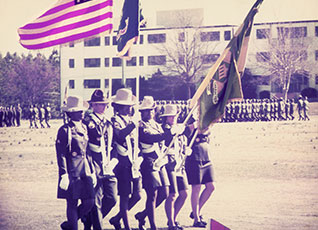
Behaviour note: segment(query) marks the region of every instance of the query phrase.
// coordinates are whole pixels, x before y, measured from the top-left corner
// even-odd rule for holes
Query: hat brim
[[[112,99],[112,103],[123,105],[135,105],[136,103],[136,98],[133,94],[133,98],[130,102],[130,100],[116,100],[116,96],[113,96]]]
[[[156,108],[156,105],[152,105],[154,106],[143,107],[139,108],[140,111],[145,110],[152,110]]]
[[[89,105],[87,101],[84,101],[83,104],[83,106],[82,106],[67,108],[67,106],[62,106],[61,109],[65,112],[73,112],[86,111],[89,107]]]
[[[88,100],[88,103],[93,104],[93,103],[98,104],[106,104],[110,103],[110,100],[98,101],[94,101],[90,100],[89,102]]]

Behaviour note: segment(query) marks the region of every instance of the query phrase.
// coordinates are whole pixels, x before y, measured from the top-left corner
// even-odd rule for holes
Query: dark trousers
[[[102,230],[103,225],[102,224],[103,219],[111,210],[115,205],[117,202],[117,181],[115,177],[108,177],[106,178],[98,179],[98,181],[97,185],[95,189],[95,203],[90,213],[83,218],[83,219],[85,230],[91,229],[92,225],[94,230]]]
[[[68,222],[72,230],[77,230],[78,228],[78,219],[83,218],[83,216],[87,214],[91,209],[94,203],[94,200],[92,199],[83,199],[82,198],[81,203],[78,207],[78,200],[76,199],[67,199],[67,216]]]

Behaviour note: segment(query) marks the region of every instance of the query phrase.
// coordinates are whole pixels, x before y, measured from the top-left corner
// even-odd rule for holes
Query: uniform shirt
[[[104,176],[103,168],[103,164],[108,164],[111,158],[111,148],[113,132],[111,122],[107,120],[105,115],[100,115],[93,112],[86,115],[83,122],[86,126],[88,131],[88,145],[89,155],[92,159],[96,171],[96,175],[100,178]]]
[[[132,122],[131,121],[129,116],[124,116],[116,114],[116,115],[111,118],[112,123],[114,132],[113,139],[114,147],[117,153],[122,156],[128,156],[130,159],[134,157],[131,155],[135,152],[133,150],[134,146],[133,135],[132,131],[135,129],[136,125]]]
[[[210,161],[210,156],[209,158],[211,146],[210,147],[208,134],[198,134],[195,138],[194,143],[192,147],[192,153],[189,157],[188,155],[188,159],[198,161],[203,161],[205,162]],[[189,140],[190,141],[191,141],[195,132],[195,129],[191,134]]]
[[[139,146],[141,150],[142,155],[145,157],[150,157],[154,159],[157,159],[161,154],[161,149],[163,145],[163,143],[162,143],[166,137],[167,134],[163,131],[161,126],[154,120],[152,118],[152,120],[145,122],[146,121],[141,121],[139,125]]]
[[[89,176],[94,170],[92,167],[91,162],[88,161],[86,153],[88,140],[87,131],[85,125],[81,124],[81,123],[76,127],[75,123],[71,121],[71,122],[62,126],[58,131],[56,143],[57,164],[58,164],[59,175],[64,175],[62,174],[68,173],[70,177],[74,177]]]

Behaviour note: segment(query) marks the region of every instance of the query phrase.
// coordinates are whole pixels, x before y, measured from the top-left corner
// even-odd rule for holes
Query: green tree
[[[59,60],[57,52],[53,52],[49,58],[47,58],[41,54],[34,56],[30,54],[26,56],[24,55],[19,56],[15,54],[11,55],[9,52],[3,59],[0,55],[0,78],[1,84],[0,88],[1,96],[0,100],[2,104],[10,105],[19,103],[25,106],[32,104],[43,104],[48,102],[57,106],[59,103]]]

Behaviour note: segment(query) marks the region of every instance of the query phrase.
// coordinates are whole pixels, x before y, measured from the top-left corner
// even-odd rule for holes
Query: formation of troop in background
[[[0,106],[0,127],[5,127],[20,126],[21,124],[22,110],[20,104],[18,104],[15,106],[11,105],[11,106],[4,107]]]
[[[299,120],[310,120],[308,114],[309,109],[309,105],[308,98],[306,97],[299,96],[298,100],[291,99],[283,100],[283,98],[275,99],[245,99],[241,101],[235,101],[228,103],[225,109],[224,116],[221,122],[235,122],[258,121],[279,121],[294,120],[297,115]]]
[[[39,128],[39,125],[41,128],[45,128],[44,123],[45,122],[47,128],[50,128],[49,120],[51,119],[51,108],[49,103],[47,103],[46,107],[44,104],[38,105],[30,105],[28,110],[29,128]]]
[[[21,126],[21,121],[22,117],[23,117],[29,120],[29,128],[46,128],[44,127],[50,128],[49,120],[51,119],[51,108],[49,103],[47,103],[46,106],[44,104],[38,105],[30,105],[29,108],[24,108],[26,109],[21,108],[20,103],[15,106],[1,107],[0,105],[0,127],[12,127],[16,126],[17,127]]]
[[[163,204],[166,215],[166,220],[160,219],[159,224],[167,224],[169,230],[183,229],[181,223],[177,221],[179,213],[187,199],[189,187],[191,187],[191,202],[192,212],[188,214],[193,221],[193,227],[205,228],[207,223],[201,214],[203,208],[214,190],[213,179],[213,167],[210,159],[211,153],[208,131],[200,131],[197,127],[196,113],[185,115],[187,107],[184,103],[179,104],[179,111],[177,105],[172,102],[166,103],[159,102],[157,106],[152,96],[145,96],[139,105],[131,90],[123,88],[116,91],[116,95],[108,99],[100,89],[94,91],[88,104],[80,96],[69,96],[63,108],[68,117],[67,122],[59,128],[56,140],[56,150],[59,175],[57,197],[66,200],[66,214],[67,220],[61,224],[61,229],[68,229],[77,230],[79,219],[83,224],[85,230],[94,229],[103,229],[103,220],[118,203],[119,211],[116,215],[109,217],[109,223],[116,229],[121,229],[123,224],[125,229],[130,230],[129,212],[141,199],[141,190],[145,190],[146,198],[143,210],[133,213],[139,229],[145,229],[147,219],[151,229],[157,229],[156,208]]]

